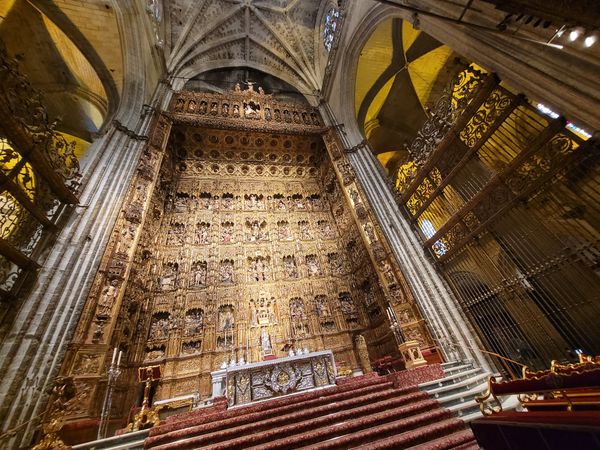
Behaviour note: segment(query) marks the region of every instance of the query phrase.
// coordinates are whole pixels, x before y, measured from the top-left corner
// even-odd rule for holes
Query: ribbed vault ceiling
[[[246,0],[176,0],[170,3],[170,41],[171,51],[167,66],[170,74],[174,76],[190,77],[207,70],[225,67],[251,67],[274,75],[293,85],[301,92],[312,93],[320,88],[320,78],[317,74],[316,57],[322,46],[319,37],[317,20],[324,0],[274,0],[268,1]]]

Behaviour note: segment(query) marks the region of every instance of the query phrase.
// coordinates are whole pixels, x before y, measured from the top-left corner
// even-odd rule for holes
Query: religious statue
[[[208,229],[210,225],[203,222],[197,224],[196,229],[195,243],[200,244],[207,244],[208,242]]]
[[[199,110],[200,114],[205,114],[207,111],[207,102],[205,101],[201,101],[200,105],[200,109]]]
[[[223,284],[233,284],[233,278],[234,274],[233,267],[233,261],[225,260],[221,262],[219,271],[220,281]]]
[[[329,317],[331,314],[327,300],[326,296],[324,295],[317,295],[315,298],[315,306],[316,312],[318,317],[321,318]]]
[[[272,348],[271,337],[269,333],[266,328],[263,327],[261,333],[259,340],[259,343],[262,349],[263,356],[273,355],[272,354]]]
[[[114,300],[116,296],[117,292],[118,280],[113,280],[103,288],[98,304],[97,315],[100,316],[106,316],[110,315]]]
[[[290,230],[289,223],[286,221],[282,221],[278,223],[278,235],[280,240],[292,240],[293,238]]]
[[[168,337],[170,326],[168,315],[161,317],[156,316],[152,322],[149,335],[149,340],[153,340],[164,339]]]
[[[222,228],[221,243],[225,244],[229,244],[233,242],[233,223],[229,222],[224,222],[226,223],[222,224]]]
[[[175,289],[176,285],[177,277],[177,273],[178,267],[177,263],[173,263],[169,262],[164,266],[162,275],[159,279],[159,285],[162,291],[168,290]]]
[[[191,287],[201,287],[206,286],[207,282],[207,263],[203,261],[198,261],[193,264],[192,272]]]
[[[308,240],[312,239],[312,236],[310,230],[309,223],[306,221],[301,221],[297,224],[299,225],[300,233],[300,239],[303,240]]]
[[[283,258],[284,268],[285,274],[287,278],[298,278],[298,274],[296,262],[294,256],[289,255],[291,256],[284,256]]]
[[[307,255],[306,258],[306,262],[308,275],[309,277],[314,276],[318,276],[320,273],[317,256],[315,255]]]
[[[329,253],[327,256],[331,272],[334,275],[341,275],[343,267],[342,266],[342,261],[338,253]]]
[[[185,318],[185,334],[186,336],[198,334],[202,332],[204,315],[202,309],[192,309],[187,312]]]

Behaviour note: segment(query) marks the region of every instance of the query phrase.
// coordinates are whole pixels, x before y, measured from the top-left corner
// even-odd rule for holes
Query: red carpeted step
[[[394,385],[384,377],[366,375],[336,386],[274,399],[224,411],[210,412],[210,408],[203,409],[170,417],[165,423],[153,428],[150,433],[151,437],[197,425],[223,419],[261,411],[272,410],[277,407],[292,408],[296,405],[300,407],[310,407],[324,402],[324,398],[328,397],[330,401],[336,401],[340,399],[389,389]],[[411,387],[404,391],[417,391],[416,387]]]
[[[443,420],[451,416],[450,412],[436,407],[437,403],[434,399],[411,404],[407,406],[362,417],[358,416],[354,419],[341,422],[337,421],[326,427],[322,427],[306,432],[299,433],[293,426],[286,430],[283,438],[272,440],[279,434],[274,430],[266,436],[261,436],[254,442],[255,446],[249,448],[256,450],[303,448],[307,449],[324,448],[348,448],[348,444],[361,443],[359,438],[369,438],[386,437],[392,434],[426,425],[436,421]],[[234,448],[246,448],[252,440],[247,438],[246,441],[231,441],[222,446],[215,446],[207,447],[212,450]]]
[[[272,414],[268,412],[262,412],[214,422],[197,426],[155,437],[152,441],[148,440],[146,445],[156,449],[166,450],[183,445],[180,441],[183,437],[189,445],[206,445],[264,431],[294,423],[316,419],[323,421],[324,416],[329,423],[338,414],[350,416],[369,414],[428,399],[428,394],[419,391],[399,396],[399,390],[383,391],[335,402],[331,402],[309,408],[296,409],[287,414]]]
[[[288,419],[280,419],[291,414],[311,415],[311,411],[324,407],[323,411],[334,412],[346,408],[359,406],[363,404],[376,403],[390,398],[394,401],[390,404],[400,405],[410,401],[428,398],[415,388],[395,389],[390,389],[387,383],[381,386],[389,388],[384,390],[378,390],[370,388],[363,388],[331,395],[325,395],[314,399],[290,403],[293,397],[287,397],[288,404],[261,411],[244,413],[248,411],[253,411],[253,408],[243,407],[230,410],[224,413],[224,417],[220,420],[215,420],[149,437],[145,443],[145,448],[168,448],[160,446],[181,438],[185,436],[186,438],[214,432],[227,428],[230,434],[239,426],[249,424],[253,426],[255,430],[259,422],[273,418],[277,423]],[[410,400],[396,400],[392,398],[412,393]],[[263,403],[271,405],[276,401],[269,401]]]
[[[473,432],[469,429],[464,429],[431,441],[411,447],[410,450],[465,450],[474,445],[478,449]]]
[[[422,443],[439,438],[445,435],[450,435],[455,432],[464,428],[465,424],[462,420],[454,418],[447,418],[444,420],[438,420],[433,423],[423,425],[418,423],[407,431],[400,430],[399,432],[394,428],[395,422],[373,429],[365,430],[367,432],[359,433],[355,433],[341,437],[340,439],[306,447],[312,450],[331,449],[346,449],[351,448],[357,450],[374,450],[393,449],[410,448]],[[380,438],[381,434],[388,434],[387,438]],[[415,420],[417,417],[412,417],[408,420]]]
[[[329,426],[338,422],[369,415],[390,409],[396,412],[387,412],[388,415],[402,416],[408,413],[401,411],[401,406],[408,404],[405,408],[410,408],[410,411],[424,411],[436,403],[431,400],[424,400],[422,393],[418,392],[395,398],[351,408],[340,405],[323,405],[323,411],[300,410],[286,416],[250,423],[239,427],[229,428],[212,433],[191,437],[186,432],[170,443],[162,446],[153,447],[157,450],[163,450],[185,448],[195,448],[212,444],[218,448],[226,448],[253,445],[257,443],[285,437],[304,432],[311,432],[321,427]]]

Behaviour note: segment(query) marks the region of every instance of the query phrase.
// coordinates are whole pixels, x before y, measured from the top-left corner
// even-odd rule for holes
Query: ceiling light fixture
[[[597,35],[590,35],[586,37],[584,41],[584,45],[587,49],[588,48],[592,46],[596,43],[597,39]]]
[[[569,41],[573,42],[578,39],[578,38],[580,35],[580,31],[576,29],[575,29],[571,31],[568,36]]]

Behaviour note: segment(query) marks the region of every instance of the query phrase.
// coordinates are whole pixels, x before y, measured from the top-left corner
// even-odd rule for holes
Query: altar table
[[[335,384],[336,372],[332,350],[325,350],[271,360],[232,366],[211,372],[213,387],[213,397],[225,395],[227,396],[229,406],[236,406],[280,396]]]

